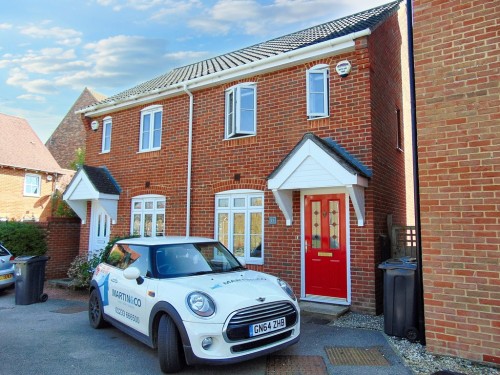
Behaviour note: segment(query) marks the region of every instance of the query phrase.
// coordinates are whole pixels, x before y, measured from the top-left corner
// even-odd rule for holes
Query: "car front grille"
[[[286,325],[282,330],[293,326],[297,321],[298,314],[294,306],[288,302],[277,302],[250,307],[236,312],[231,318],[226,330],[226,338],[230,341],[236,341],[250,338],[250,325],[264,322],[283,317],[285,317]],[[275,333],[278,331],[276,331],[262,335],[264,337]]]

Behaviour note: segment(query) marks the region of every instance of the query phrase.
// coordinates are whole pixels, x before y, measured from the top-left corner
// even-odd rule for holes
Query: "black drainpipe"
[[[417,308],[419,340],[424,346],[426,342],[425,337],[424,303],[423,292],[422,257],[421,236],[421,230],[420,225],[421,221],[420,210],[419,180],[418,165],[417,125],[416,106],[415,74],[414,65],[413,25],[412,0],[407,0],[407,20],[408,42],[409,73],[410,85],[411,117],[413,161],[414,195],[415,222],[416,234],[416,247],[417,269],[416,274],[417,288]]]

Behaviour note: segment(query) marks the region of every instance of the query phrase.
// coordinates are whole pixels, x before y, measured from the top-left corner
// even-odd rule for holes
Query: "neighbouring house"
[[[0,220],[33,221],[42,221],[51,216],[51,197],[58,187],[58,183],[64,172],[25,119],[0,113]]]
[[[64,199],[82,219],[80,253],[99,252],[110,237],[132,234],[140,236],[191,235],[219,238],[235,255],[245,258],[248,267],[278,275],[288,281],[302,300],[348,305],[354,311],[376,314],[382,309],[382,275],[376,266],[383,260],[381,236],[388,236],[387,217],[391,216],[393,223],[406,225],[404,132],[405,127],[402,61],[406,52],[405,9],[399,2],[393,2],[366,11],[173,70],[163,75],[80,110],[86,121],[86,165],[79,170],[64,193]]]
[[[414,44],[418,162],[421,216],[421,237],[426,335],[427,348],[430,352],[466,358],[477,361],[500,364],[500,85],[500,1],[473,2],[464,0],[443,1],[433,0],[414,0]]]
[[[85,150],[85,135],[86,137],[85,127],[80,115],[75,113],[77,110],[96,102],[105,99],[104,95],[96,93],[89,89],[85,88],[61,122],[47,141],[45,145],[62,168],[71,169],[78,149]]]

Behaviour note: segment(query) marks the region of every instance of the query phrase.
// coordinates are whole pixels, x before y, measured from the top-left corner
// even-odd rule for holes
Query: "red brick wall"
[[[5,167],[0,167],[0,219],[14,220],[18,221],[35,219],[36,220],[44,220],[51,215],[51,197],[55,178],[47,182],[46,173],[34,172],[24,170]],[[26,173],[38,174],[41,178],[41,193],[39,197],[24,196],[24,181]]]
[[[250,267],[278,275],[289,281],[296,292],[300,291],[301,282],[300,275],[301,266],[300,193],[295,191],[293,226],[286,226],[284,218],[267,186],[267,177],[308,131],[322,137],[330,136],[369,167],[373,167],[373,140],[371,135],[374,126],[381,126],[382,120],[371,121],[371,106],[370,86],[374,85],[381,90],[386,89],[370,81],[370,57],[366,42],[356,44],[356,51],[245,79],[257,83],[257,136],[242,139],[224,140],[224,90],[236,82],[194,92],[193,154],[192,177],[191,235],[214,237],[214,194],[228,189],[263,189],[265,196],[264,241],[265,265]],[[107,166],[122,188],[119,204],[117,224],[112,226],[112,236],[130,232],[130,198],[140,194],[155,193],[167,196],[166,225],[168,235],[185,235],[185,227],[189,97],[184,94],[154,103],[163,105],[162,150],[138,155],[140,111],[145,105],[112,113],[113,127],[111,153],[100,155],[101,137],[99,132],[87,131],[87,165]],[[366,227],[357,227],[354,210],[351,206],[351,222],[352,310],[376,313],[375,286],[377,234],[373,232],[376,225],[375,204],[374,186],[371,182],[366,191]],[[306,70],[317,64],[329,64],[331,72],[330,93],[330,118],[310,121],[306,116]],[[344,58],[352,62],[352,72],[347,78],[340,78],[335,72],[335,65]],[[278,218],[277,225],[268,225],[270,215]],[[377,173],[386,174],[386,169],[378,168]],[[240,181],[234,181],[234,174],[240,174]],[[89,239],[80,242],[86,248]],[[399,95],[392,91],[385,96]],[[400,198],[391,193],[394,200]]]
[[[445,1],[415,0],[414,5],[414,28],[419,166],[426,334],[428,350],[435,353],[467,358],[478,361],[500,363],[500,140],[499,112],[500,104],[499,76],[500,60],[500,1],[473,1],[463,0]]]
[[[370,64],[365,67],[365,74],[370,75],[371,93],[371,103],[372,124],[370,133],[373,150],[373,159],[372,163],[373,177],[370,184],[373,188],[369,209],[374,213],[374,218],[366,224],[369,228],[365,235],[371,237],[370,242],[375,244],[375,253],[368,248],[363,255],[365,267],[375,267],[383,260],[380,238],[380,234],[389,235],[387,228],[387,216],[392,214],[392,223],[396,225],[406,225],[405,155],[403,151],[397,148],[397,136],[398,125],[396,109],[401,110],[401,121],[404,106],[409,104],[403,102],[402,66],[401,54],[407,54],[405,41],[407,37],[405,27],[399,27],[400,19],[395,15],[374,31],[369,40],[369,57]],[[383,275],[382,271],[377,271],[375,283],[378,304],[377,311],[382,312]],[[404,8],[399,11],[404,14]]]
[[[80,230],[80,220],[71,218],[51,218],[36,224],[47,231],[47,239],[48,251],[46,255],[50,257],[46,264],[46,279],[51,279],[66,278],[70,264],[78,254],[79,250]]]

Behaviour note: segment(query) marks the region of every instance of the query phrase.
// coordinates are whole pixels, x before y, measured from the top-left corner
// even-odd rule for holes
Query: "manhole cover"
[[[378,348],[367,348],[341,347],[325,347],[325,350],[332,365],[340,365],[371,366],[387,366],[390,364]]]
[[[84,304],[80,305],[81,304],[77,305],[73,305],[62,308],[55,310],[51,311],[55,313],[66,314],[71,314],[87,311],[88,307]]]
[[[326,366],[322,357],[320,356],[269,356],[267,360],[266,371],[266,375],[327,375]]]

